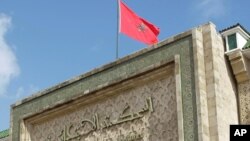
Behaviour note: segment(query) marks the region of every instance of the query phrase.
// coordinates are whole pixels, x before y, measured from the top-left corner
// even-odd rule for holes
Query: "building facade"
[[[16,103],[11,106],[11,125],[10,129],[0,133],[0,141],[10,140],[15,141],[76,141],[80,140],[85,141],[225,141],[229,140],[229,125],[234,124],[250,124],[250,109],[249,105],[250,99],[250,34],[239,24],[217,33],[214,23],[207,23],[165,40],[150,48],[146,48],[142,50],[67,81],[64,82],[33,95]]]

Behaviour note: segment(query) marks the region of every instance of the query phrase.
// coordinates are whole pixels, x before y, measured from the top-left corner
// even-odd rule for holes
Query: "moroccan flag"
[[[120,0],[119,0],[120,12],[120,32],[121,32],[132,38],[142,42],[150,45],[158,42],[157,35],[158,37],[159,32],[159,28],[142,18],[137,15]]]

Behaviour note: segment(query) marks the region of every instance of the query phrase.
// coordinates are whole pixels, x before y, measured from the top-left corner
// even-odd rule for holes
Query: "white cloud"
[[[16,93],[15,96],[11,97],[13,96],[8,96],[8,98],[13,98],[18,99],[22,97],[27,96],[34,94],[39,91],[39,88],[31,84],[32,85],[27,86],[29,87],[23,88],[25,87],[20,87],[18,88]]]
[[[227,9],[227,5],[226,0],[197,0],[195,1],[199,1],[197,5],[198,10],[201,11],[203,17],[207,19],[210,18],[218,18],[226,14]]]
[[[19,75],[20,70],[18,65],[16,57],[11,48],[7,43],[5,37],[5,35],[11,25],[11,19],[9,16],[0,13],[0,96],[2,95],[6,95],[6,91],[8,86],[13,78]]]
[[[24,93],[24,88],[23,87],[19,87],[17,90],[16,95],[15,94],[14,98],[20,98]],[[11,98],[13,97],[9,96],[7,96]]]
[[[26,97],[36,93],[39,91],[39,88],[34,85],[30,84],[30,85],[23,87],[25,86],[22,86],[18,87],[16,91],[15,90],[15,94],[9,95],[0,95],[0,97],[7,99],[11,99],[18,100],[18,99]]]

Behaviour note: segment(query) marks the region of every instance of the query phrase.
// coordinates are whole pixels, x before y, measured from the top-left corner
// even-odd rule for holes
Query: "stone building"
[[[11,124],[10,129],[0,132],[0,141],[12,140],[13,141],[75,141],[79,140],[86,141],[229,141],[229,125],[234,124],[250,124],[250,109],[249,105],[250,99],[250,35],[248,31],[238,24],[217,33],[214,23],[207,23],[165,40],[152,47],[144,49],[84,74],[37,93],[21,101],[17,102],[11,106]]]

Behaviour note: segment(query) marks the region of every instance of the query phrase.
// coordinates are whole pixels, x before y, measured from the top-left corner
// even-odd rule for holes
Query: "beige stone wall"
[[[222,39],[215,29],[215,25],[211,23],[202,26],[194,29],[193,34],[195,38],[194,41],[194,54],[196,78],[197,105],[198,109],[198,120],[199,140],[214,141],[224,141],[229,140],[229,124],[238,124],[237,94],[235,88],[235,82],[233,78],[232,73],[228,65],[227,58],[225,58],[225,52]]]
[[[196,92],[197,112],[198,118],[197,116],[198,124],[198,137],[199,141],[208,141],[210,140],[209,127],[208,115],[207,94],[206,83],[205,62],[203,46],[203,41],[202,28],[200,27],[195,29],[192,32],[193,37],[194,57],[194,64],[195,76]]]
[[[169,140],[174,141],[178,141],[178,133],[176,88],[174,66],[173,64],[166,69],[160,70],[166,72],[159,75],[154,72],[152,75],[144,75],[140,78],[136,78],[132,81],[127,82],[121,85],[127,86],[121,90],[115,92],[107,90],[100,92],[102,96],[101,98],[96,94],[91,94],[92,96],[86,98],[90,100],[88,102],[83,99],[64,107],[65,109],[61,108],[53,110],[25,121],[28,131],[32,141],[46,140],[57,141],[65,139],[67,140],[102,141],[122,141],[126,138],[130,141],[140,140],[149,141],[164,141]],[[126,118],[127,120],[118,124],[118,120],[121,114],[139,118]],[[147,104],[150,97],[152,104],[153,105]],[[99,127],[93,127],[93,125],[97,125]],[[80,136],[77,134],[83,134]]]
[[[240,120],[241,124],[250,124],[250,80],[243,82],[239,84],[238,85],[239,98],[240,104]]]

